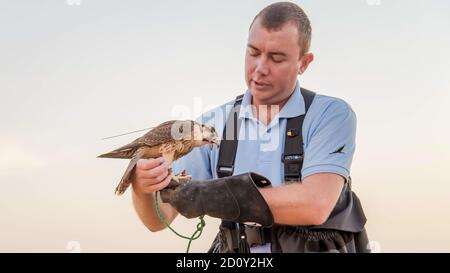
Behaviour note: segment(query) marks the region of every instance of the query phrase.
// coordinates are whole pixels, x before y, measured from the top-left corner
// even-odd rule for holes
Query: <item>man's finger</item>
[[[160,165],[164,162],[164,158],[160,157],[159,158],[143,159],[139,159],[137,162],[137,168],[144,170],[149,170],[154,168]]]
[[[148,171],[147,170],[147,175],[151,178],[156,178],[167,172],[168,172],[169,167],[167,163],[164,163],[160,165]]]
[[[152,186],[164,182],[165,179],[169,176],[169,172],[167,170],[162,173],[162,174],[155,178],[153,177],[148,177],[148,176],[147,172],[141,172],[142,175],[139,177],[140,182],[146,187]]]
[[[157,182],[158,181],[163,182],[167,177],[169,175],[169,171],[167,170],[168,169],[164,170],[162,174],[161,174],[157,177],[155,178]]]
[[[171,176],[166,176],[168,177],[161,182],[148,187],[147,190],[150,192],[154,192],[159,191],[167,187],[167,186],[170,182],[172,178]]]

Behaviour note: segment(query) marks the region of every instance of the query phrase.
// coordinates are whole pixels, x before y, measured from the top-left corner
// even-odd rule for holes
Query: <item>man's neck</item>
[[[255,100],[252,96],[252,98],[253,112],[254,116],[261,122],[267,126],[271,123],[272,119],[278,114],[287,102],[290,97],[290,94],[288,97],[280,101],[276,102],[267,103]]]

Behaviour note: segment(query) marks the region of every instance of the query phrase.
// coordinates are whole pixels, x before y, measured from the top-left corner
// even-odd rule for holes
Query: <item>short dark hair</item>
[[[297,4],[289,2],[278,2],[270,5],[266,7],[257,14],[250,25],[250,29],[257,18],[261,18],[261,23],[263,27],[269,30],[278,30],[282,28],[286,23],[291,22],[295,24],[297,28],[299,35],[299,45],[301,49],[301,56],[308,52],[310,47],[312,31],[310,22],[305,12]]]

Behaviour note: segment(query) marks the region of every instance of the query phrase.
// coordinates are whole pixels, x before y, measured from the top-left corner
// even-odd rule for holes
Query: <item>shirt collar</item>
[[[298,116],[305,114],[305,105],[303,97],[301,93],[299,81],[297,80],[295,87],[291,95],[288,100],[279,113],[278,118],[290,118]],[[252,96],[249,90],[247,90],[244,95],[241,105],[240,113],[239,114],[239,118],[257,119],[253,116],[253,112],[251,106],[251,102]]]

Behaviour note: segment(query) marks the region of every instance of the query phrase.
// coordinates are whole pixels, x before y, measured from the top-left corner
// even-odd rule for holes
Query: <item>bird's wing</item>
[[[151,130],[143,136],[132,142],[138,144],[143,144],[150,147],[173,141],[173,139],[171,131],[172,126],[175,121],[169,121],[163,123],[156,127]]]
[[[152,147],[166,143],[173,142],[174,140],[171,133],[172,126],[177,120],[172,120],[163,123],[154,128],[141,137],[135,140],[130,143],[112,151],[108,153],[97,156],[104,158],[132,158],[138,148],[145,146]]]

